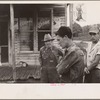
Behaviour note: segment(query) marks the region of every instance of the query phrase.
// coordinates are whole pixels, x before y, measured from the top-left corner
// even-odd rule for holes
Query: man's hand
[[[88,74],[90,73],[87,67],[85,67],[84,70],[85,73]]]

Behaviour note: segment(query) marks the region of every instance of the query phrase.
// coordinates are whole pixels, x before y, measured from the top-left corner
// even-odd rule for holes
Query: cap
[[[91,33],[98,33],[99,32],[99,28],[97,27],[91,27],[89,31],[89,35]]]

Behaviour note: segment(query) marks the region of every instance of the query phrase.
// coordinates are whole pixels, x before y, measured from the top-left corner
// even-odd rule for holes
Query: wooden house
[[[71,7],[71,4],[0,4],[0,59],[1,63],[5,63],[5,62],[11,65],[15,65],[19,63],[21,61],[23,61],[31,65],[39,65],[38,57],[39,55],[39,51],[41,47],[43,44],[42,39],[43,41],[44,34],[49,33],[54,37],[55,36],[54,34],[58,29],[60,26],[67,25],[67,17],[68,11],[67,9]],[[70,13],[70,10],[69,11]]]
[[[8,68],[4,68],[4,70],[0,67],[2,73],[0,75],[1,78],[5,79],[11,79],[12,75],[10,73],[13,73],[13,79],[16,79],[16,74],[17,72],[17,77],[20,77],[21,79],[21,76],[26,75],[27,78],[28,74],[29,76],[30,70],[32,74],[34,74],[33,71],[32,71],[28,68],[24,69],[26,70],[28,69],[29,71],[27,74],[27,76],[23,68],[18,72],[19,68],[16,72],[16,67],[20,67],[16,65],[18,65],[21,61],[28,63],[27,64],[32,66],[37,65],[37,66],[40,65],[39,62],[38,58],[39,56],[39,51],[42,46],[43,46],[43,42],[42,41],[44,37],[44,34],[48,33],[52,35],[55,39],[55,32],[59,29],[60,26],[65,26],[70,25],[71,28],[72,22],[72,4],[0,4],[0,66],[6,65],[13,69],[12,71],[11,68],[8,72]],[[56,39],[53,43],[57,44]],[[9,72],[9,76],[7,73]],[[23,72],[23,75],[19,75],[22,74]],[[37,74],[34,75],[37,76]],[[6,72],[4,71],[7,70]]]
[[[38,59],[39,51],[41,47],[43,44],[42,39],[43,41],[44,34],[49,33],[53,36],[54,36],[54,34],[58,29],[60,26],[67,25],[67,11],[68,13],[67,7],[71,5],[72,4],[1,4],[0,7],[0,57],[1,63],[5,63],[6,62],[10,64],[11,65],[16,64],[21,61],[27,62],[29,64],[33,65],[37,65],[39,64]]]

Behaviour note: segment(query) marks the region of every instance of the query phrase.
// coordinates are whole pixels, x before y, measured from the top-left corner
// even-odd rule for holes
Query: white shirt
[[[92,43],[93,42],[89,43],[89,45],[87,49],[87,67],[91,65],[90,64],[95,60],[96,55],[98,55],[99,54],[100,56],[100,39],[97,44],[95,44],[93,48],[91,48],[92,44]],[[96,67],[97,68],[99,68],[100,70],[100,60],[99,63]]]

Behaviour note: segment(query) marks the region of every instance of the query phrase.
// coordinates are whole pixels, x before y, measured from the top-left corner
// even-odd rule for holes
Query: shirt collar
[[[71,46],[65,49],[65,54],[69,51],[71,51],[75,49],[76,47],[75,43],[74,42]]]

